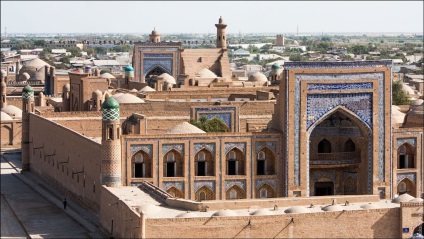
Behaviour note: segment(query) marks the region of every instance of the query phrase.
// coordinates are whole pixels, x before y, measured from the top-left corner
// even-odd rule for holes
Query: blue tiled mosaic
[[[276,183],[275,179],[258,179],[256,180],[256,184],[255,186],[256,190],[257,190],[265,184],[267,184],[273,188],[274,189],[276,189]]]
[[[392,65],[392,60],[386,60],[382,61],[364,61],[342,62],[285,62],[284,67],[284,69],[299,68],[364,68],[385,67],[391,67]]]
[[[406,178],[407,178],[413,182],[414,183],[416,183],[416,174],[414,173],[404,173],[400,174],[397,174],[397,184],[399,184],[399,182]]]
[[[211,190],[213,191],[211,192],[215,192],[215,181],[195,181],[194,184],[194,190],[195,192],[200,188],[204,186],[205,186]]]
[[[236,107],[215,107],[211,108],[196,108],[194,109],[194,113],[195,115],[199,114],[199,118],[201,116],[205,116],[209,119],[216,117],[222,120],[229,128],[231,130],[233,129],[233,125],[232,118],[231,114],[236,115]],[[237,125],[234,126],[237,127]]]
[[[373,85],[373,83],[372,82],[369,82],[365,83],[353,83],[333,84],[319,84],[315,83],[311,84],[307,84],[307,90],[349,90],[368,89],[372,89]]]
[[[178,182],[163,182],[163,190],[165,190],[165,191],[172,187],[174,187],[178,189],[182,192],[184,193],[184,182],[180,181],[176,181]]]
[[[144,56],[146,58],[172,58],[173,56],[173,54],[153,54],[145,53]]]
[[[212,153],[213,154],[215,154],[215,143],[195,143],[194,146],[194,154],[197,154],[200,150],[205,149],[206,149]]]
[[[241,189],[246,190],[245,180],[226,180],[225,183],[225,191],[226,191],[233,186],[236,185],[241,188]]]
[[[174,75],[179,75],[178,68],[179,70],[179,60],[174,61],[176,65],[174,70],[173,68],[172,70],[172,63],[174,63],[172,55],[174,54],[170,53],[162,53],[165,52],[174,52],[176,57],[174,58],[179,59],[179,55],[178,51],[179,51],[177,47],[140,47],[138,48],[140,57],[139,62],[137,73],[139,77],[148,73],[148,71],[154,68],[154,67],[159,66],[163,68],[168,74],[173,75],[173,73],[175,73]],[[159,58],[162,58],[171,62],[170,67],[165,67],[165,65],[158,64],[154,64],[155,59],[156,60],[162,60]],[[149,70],[146,70],[146,67],[141,67],[146,65],[143,64],[144,60],[152,61],[147,65],[151,66]],[[158,57],[154,59],[152,59],[152,55],[159,56],[163,55],[162,57]],[[150,56],[150,60],[149,57],[145,58],[144,58],[143,54],[144,55]],[[157,53],[150,53],[152,52],[159,52]],[[143,72],[142,74],[142,70],[143,68]],[[165,63],[168,64],[170,63]]]
[[[276,151],[276,142],[274,141],[268,142],[270,141],[258,141],[256,142],[256,146],[255,150],[256,154],[260,151],[265,147],[269,148],[275,155]]]
[[[336,176],[334,171],[313,171],[311,177],[313,182],[318,182],[319,179],[323,178],[327,178],[334,182],[336,181]]]
[[[237,142],[239,143],[225,143],[225,154],[226,154],[231,150],[235,148],[237,148],[243,152],[245,155],[246,151],[246,143],[241,143]]]
[[[151,70],[156,67],[158,67],[165,71],[169,74],[172,75],[173,73],[172,65],[173,61],[172,59],[162,58],[145,58],[143,62],[143,72],[145,76],[150,70]]]
[[[416,138],[398,138],[397,141],[397,147],[400,147],[402,144],[407,143],[408,143],[413,146],[416,147]]]
[[[171,150],[173,150],[173,149],[179,152],[184,158],[184,145],[182,144],[163,144],[162,147],[162,157]]]
[[[226,124],[231,131],[231,125],[232,127],[231,120],[231,113],[199,113],[199,116],[206,116],[208,120],[215,118],[218,118]]]
[[[150,144],[146,145],[141,145],[137,144],[135,145],[131,145],[130,148],[131,155],[129,156],[133,157],[135,153],[141,150],[142,150],[148,154],[148,155],[152,157],[153,156],[152,153],[152,149],[153,145]]]

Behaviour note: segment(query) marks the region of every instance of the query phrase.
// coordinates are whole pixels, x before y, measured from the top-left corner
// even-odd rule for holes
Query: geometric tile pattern
[[[171,150],[173,149],[177,151],[183,156],[184,156],[184,145],[182,144],[163,144],[162,147],[162,157]]]
[[[413,183],[416,183],[416,174],[414,173],[404,173],[400,174],[401,173],[397,174],[397,183],[398,185],[400,181],[406,178],[410,179]]]
[[[35,98],[34,97],[34,92],[23,92],[22,94],[22,98],[25,99]]]
[[[245,152],[246,143],[225,143],[225,154],[226,154],[231,150],[234,148],[239,148],[237,149],[241,150],[244,154]]]
[[[210,189],[214,192],[215,192],[215,181],[195,181],[194,184],[194,190],[195,192],[200,188],[204,186],[205,186]]]
[[[151,59],[145,58],[143,62],[143,66],[144,74],[146,74],[151,70],[156,67],[159,67],[166,71],[168,74],[172,75],[172,66],[173,60],[171,57],[170,59],[164,58],[153,58]]]
[[[400,147],[402,144],[407,143],[408,143],[413,146],[416,147],[416,138],[398,138],[397,141],[397,147]]]
[[[373,83],[371,82],[367,82],[365,83],[354,83],[334,84],[307,84],[307,90],[349,90],[368,89],[372,89],[373,85]]]
[[[236,185],[241,188],[241,189],[246,190],[245,180],[226,180],[225,183],[225,191],[226,191],[233,186]]]
[[[103,121],[112,120],[119,120],[120,116],[119,118],[119,108],[115,109],[102,109],[102,119]]]
[[[174,187],[178,189],[182,192],[184,192],[184,182],[180,181],[176,181],[178,182],[163,182],[163,188],[166,192],[169,188]]]
[[[172,57],[173,53],[162,53],[165,52],[175,52],[175,59],[179,59],[178,48],[174,47],[165,47],[151,48],[139,47],[140,56],[138,70],[138,76],[145,75],[147,74],[147,72],[157,66],[161,67],[164,70],[169,74],[172,75],[175,73],[175,75],[178,75],[179,61],[180,60],[175,60],[176,68],[173,73],[172,65],[174,62],[174,58]],[[159,52],[157,53],[147,53],[141,54],[144,52]],[[147,59],[148,63],[143,62]],[[160,61],[155,62],[156,59]],[[143,74],[141,71],[143,68]],[[146,54],[148,56],[146,59]],[[163,45],[162,43],[159,44]]]
[[[148,154],[152,157],[152,149],[153,145],[152,144],[144,145],[134,144],[130,146],[130,150],[131,154],[130,157],[133,157],[134,154],[139,151],[142,150]]]
[[[256,182],[256,187],[255,185],[256,190],[257,190],[265,184],[267,184],[275,189],[276,187],[276,183],[275,179],[257,179]]]
[[[223,121],[228,127],[231,131],[233,129],[232,120],[232,119],[231,115],[236,115],[236,112],[237,108],[235,107],[215,107],[213,108],[195,108],[194,110],[194,114],[196,117],[199,112],[199,117],[202,116],[206,116],[208,120],[212,119],[216,117]],[[238,125],[234,126],[237,127],[237,126]]]
[[[195,143],[194,146],[194,154],[197,154],[200,150],[205,149],[206,149],[212,153],[213,154],[215,154],[215,143]]]
[[[265,147],[266,147],[273,151],[274,154],[276,151],[276,143],[275,141],[269,142],[262,141],[258,141],[256,142],[256,146],[255,150],[256,154],[260,151]]]
[[[372,68],[386,66],[392,66],[392,60],[385,60],[381,61],[364,61],[342,62],[286,62],[284,66],[284,69],[297,68],[322,68],[326,69],[333,68]]]

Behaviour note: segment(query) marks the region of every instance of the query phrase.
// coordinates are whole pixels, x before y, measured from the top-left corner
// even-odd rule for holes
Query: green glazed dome
[[[123,69],[126,71],[134,71],[133,67],[132,67],[129,65],[128,65]]]
[[[272,65],[272,69],[281,69],[281,66],[278,64],[276,63]]]
[[[108,97],[104,102],[102,105],[102,109],[104,110],[109,109],[119,109],[119,103],[112,97]]]
[[[29,85],[26,85],[23,89],[22,91],[26,93],[33,93],[34,92],[33,88]]]

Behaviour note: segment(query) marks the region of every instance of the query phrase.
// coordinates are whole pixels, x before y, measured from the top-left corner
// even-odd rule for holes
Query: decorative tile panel
[[[225,183],[225,191],[226,191],[234,185],[236,185],[240,187],[241,188],[246,191],[246,189],[245,180],[226,180]]]
[[[204,186],[205,186],[212,190],[212,192],[215,192],[215,181],[195,181],[194,184],[194,190],[195,192],[200,188]]]
[[[391,67],[392,65],[392,60],[385,60],[381,61],[364,61],[342,62],[286,62],[284,65],[284,69],[299,68],[365,68],[386,67]]]
[[[145,53],[144,56],[146,58],[172,58],[173,56],[173,54],[162,54],[164,53],[153,54]]]
[[[173,149],[177,151],[183,155],[184,157],[184,145],[182,144],[163,144],[162,147],[162,157],[171,150],[173,150]]]
[[[199,151],[203,149],[207,149],[209,151],[213,154],[215,154],[215,143],[195,143],[194,146],[194,154],[196,155]]]
[[[25,99],[29,99],[34,98],[34,92],[23,92],[22,94],[22,98]]]
[[[216,117],[220,119],[228,126],[230,130],[233,129],[232,115],[236,115],[236,107],[214,107],[212,108],[194,108],[194,115],[195,115],[199,114],[199,118],[201,116],[205,116],[209,119]]]
[[[276,189],[276,183],[275,179],[257,179],[256,182],[255,189],[257,190],[265,184],[267,184],[275,189]]]
[[[399,182],[406,178],[407,178],[413,182],[414,183],[416,183],[416,174],[414,173],[404,173],[400,174],[397,174],[397,184],[399,184]]]
[[[276,142],[274,141],[269,142],[267,141],[258,141],[256,142],[256,146],[255,150],[256,154],[260,151],[265,147],[266,147],[273,151],[274,155],[276,152]]]
[[[173,61],[172,59],[162,58],[152,58],[154,59],[145,58],[143,61],[143,72],[145,76],[150,70],[151,70],[156,67],[159,67],[164,70],[169,74],[172,75],[173,73],[172,65]]]
[[[334,182],[336,181],[336,176],[334,171],[313,171],[311,177],[313,182],[317,182],[320,178],[328,178]]]
[[[231,120],[231,113],[200,113],[199,116],[206,116],[208,120],[210,120],[214,118],[218,118],[222,121],[227,125],[230,130],[232,125]]]
[[[402,144],[407,143],[408,143],[413,146],[416,147],[416,138],[398,138],[397,141],[397,147],[400,147]]]
[[[103,121],[112,120],[119,120],[120,116],[119,118],[119,108],[117,109],[102,109],[102,119]]]
[[[234,148],[237,148],[241,150],[245,155],[246,151],[246,148],[245,150],[246,144],[247,143],[225,143],[225,154],[226,154],[231,150]]]
[[[180,181],[176,181],[178,182],[163,182],[163,190],[166,191],[170,188],[173,187],[177,188],[178,189],[182,192],[184,193],[184,182]]]
[[[139,151],[142,150],[148,154],[149,154],[150,157],[153,157],[152,153],[152,149],[153,145],[151,144],[145,145],[141,145],[135,144],[137,145],[131,145],[130,148],[131,155],[129,156],[133,157],[134,154]]]
[[[319,84],[315,83],[307,84],[307,90],[349,90],[368,89],[372,89],[373,85],[373,83],[372,82],[368,82],[366,83],[353,83],[333,84]]]

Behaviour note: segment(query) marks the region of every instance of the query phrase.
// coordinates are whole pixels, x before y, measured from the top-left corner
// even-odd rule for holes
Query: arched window
[[[134,156],[134,162],[133,166],[134,178],[141,178],[145,177],[145,165],[143,155],[140,153],[139,153]]]
[[[199,200],[201,201],[206,199],[206,193],[203,191],[199,193]]]
[[[415,167],[414,156],[414,151],[413,147],[408,144],[405,143],[398,148],[398,169],[413,168]]]
[[[354,152],[356,148],[355,143],[350,139],[348,139],[344,144],[344,152]]]
[[[199,152],[197,156],[197,175],[195,176],[206,176],[207,169],[206,166],[206,157],[204,152]]]
[[[231,189],[231,191],[229,193],[229,198],[232,199],[237,199],[237,191],[233,189]]]
[[[238,173],[237,166],[238,166],[237,162],[236,153],[235,151],[231,151],[228,153],[227,168],[227,175],[237,175]]]
[[[318,153],[331,153],[331,143],[326,139],[324,139],[320,141],[318,145]]]
[[[267,198],[267,193],[269,192],[265,189],[261,189],[260,192],[260,198]]]
[[[109,140],[113,140],[113,127],[109,126],[108,129],[108,134],[107,139]]]
[[[258,154],[257,163],[257,175],[266,175],[266,162],[265,153],[264,151],[260,151]]]
[[[167,155],[166,172],[166,176],[169,177],[175,177],[176,175],[176,165],[174,152],[173,154],[172,152]]]

